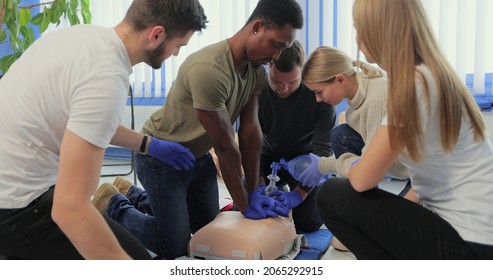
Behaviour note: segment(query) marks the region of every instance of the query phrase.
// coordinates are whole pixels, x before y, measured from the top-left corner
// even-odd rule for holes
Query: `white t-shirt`
[[[113,28],[107,28],[88,25],[78,25],[48,34],[39,39],[25,52],[0,81],[0,179],[0,208],[12,209],[24,207],[54,184],[57,179],[60,146],[65,129],[69,130],[89,142],[102,148],[107,147],[120,122],[128,94],[129,86],[129,76],[132,71],[132,66],[125,47]]]
[[[440,130],[440,118],[438,106],[438,98],[435,80],[426,66],[420,65],[416,69],[422,73],[428,85],[430,92],[430,111],[428,111],[422,80],[416,79],[416,92],[420,107],[421,123],[424,132],[422,161],[418,163],[412,161],[408,158],[401,156],[400,160],[406,165],[412,182],[412,186],[424,206],[436,213],[450,223],[458,232],[464,240],[477,243],[493,245],[493,148],[487,136],[485,142],[475,143],[473,131],[467,115],[463,118],[458,142],[451,153],[444,153],[441,143]],[[387,125],[387,118],[384,119],[382,124]]]

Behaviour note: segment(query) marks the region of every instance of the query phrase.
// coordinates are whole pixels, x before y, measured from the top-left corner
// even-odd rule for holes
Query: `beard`
[[[146,63],[154,69],[160,69],[162,65],[163,61],[162,57],[165,46],[164,42],[162,42],[156,49],[147,51],[146,54]]]

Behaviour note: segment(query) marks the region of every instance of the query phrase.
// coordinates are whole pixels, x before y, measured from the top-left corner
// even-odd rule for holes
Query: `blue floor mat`
[[[295,258],[295,260],[315,260],[320,259],[322,255],[326,252],[330,245],[333,235],[329,230],[325,229],[320,229],[316,231],[308,233],[303,233],[307,240],[308,246],[302,247],[300,252]]]

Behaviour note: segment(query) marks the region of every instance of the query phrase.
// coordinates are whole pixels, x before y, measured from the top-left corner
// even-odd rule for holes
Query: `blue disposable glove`
[[[282,205],[279,201],[277,201],[271,197],[266,196],[264,192],[265,190],[265,184],[260,184],[259,189],[253,190],[249,197],[249,207],[242,214],[246,217],[252,219],[263,219],[269,217],[276,217],[280,215],[286,217],[289,215],[289,210]]]
[[[311,161],[310,165],[300,174],[299,179],[303,186],[312,187],[314,187],[318,185],[323,175],[320,172],[318,166],[320,158],[320,157],[312,153],[310,153],[310,157]]]
[[[277,215],[285,217],[288,217],[289,215],[289,209],[284,206],[281,202],[277,201],[275,201],[274,206],[274,208],[268,211],[266,209],[266,213],[269,215],[272,213],[276,214],[276,216],[268,216],[271,217],[276,217]]]
[[[259,183],[259,189],[261,194],[264,195],[265,195],[265,191],[267,187],[265,184],[261,183],[260,185]]]
[[[262,212],[259,212],[254,209],[250,206],[242,213],[246,218],[247,218],[255,220],[264,219],[268,216],[267,215],[262,209]]]
[[[271,206],[267,206],[267,205],[263,207],[259,210],[254,209],[252,206],[249,206],[246,211],[242,212],[243,215],[247,218],[256,220],[260,219],[264,219],[268,217],[276,217],[280,216],[287,217],[289,216],[289,209],[283,206],[281,202],[274,200],[271,198],[266,196],[267,199],[271,199],[273,200],[273,204]]]
[[[256,189],[250,193],[249,198],[249,207],[252,207],[251,208],[259,213],[264,213],[265,215],[264,219],[266,216],[264,208],[268,209],[272,209],[275,207],[274,202],[275,200],[262,194],[262,189],[260,188]]]
[[[269,195],[282,204],[285,208],[290,209],[297,207],[297,206],[303,202],[303,200],[301,196],[298,191],[292,190],[294,191],[287,191],[289,192],[283,191],[278,190],[273,192]]]
[[[190,151],[189,149],[185,147],[178,143],[166,140],[162,140],[152,137],[151,144],[150,142],[148,154],[153,157],[162,161],[172,166],[177,170],[187,170],[194,166],[195,157]]]

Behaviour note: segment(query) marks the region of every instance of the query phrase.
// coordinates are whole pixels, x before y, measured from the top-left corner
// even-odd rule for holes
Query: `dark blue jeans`
[[[353,129],[349,125],[345,123],[337,126],[332,129],[331,134],[330,140],[332,144],[332,148],[334,152],[335,157],[337,158],[341,155],[348,152],[360,156],[365,145],[364,141],[360,135]]]
[[[179,171],[167,164],[151,157],[138,154],[136,158],[136,168],[138,177],[145,190],[150,207],[150,211],[143,207],[144,203],[137,209],[128,198],[120,194],[114,196],[110,201],[108,207],[109,216],[127,229],[150,250],[159,256],[169,259],[174,259],[181,256],[187,255],[187,247],[192,234],[213,220],[219,212],[217,176],[217,171],[210,153],[196,160],[194,167],[187,171]],[[138,188],[132,188],[132,192],[138,190]]]
[[[41,260],[42,259],[62,260],[63,259],[83,259],[71,242],[54,222],[51,217],[51,212],[53,201],[53,196],[54,186],[30,203],[27,207],[19,209],[0,209],[0,255],[4,255],[12,258]],[[117,238],[124,250],[134,259],[152,259],[148,252],[140,242],[121,226],[114,221],[105,216],[106,221]]]
[[[365,145],[363,138],[353,129],[346,123],[337,126],[332,129],[331,134],[331,142],[335,157],[337,158],[345,153],[351,153],[360,156],[362,155],[362,151]],[[408,185],[401,191],[399,195],[402,196],[406,195],[410,188],[411,188],[410,181],[408,181]],[[395,179],[391,176],[386,174],[384,178],[395,180],[403,180],[401,179]]]

